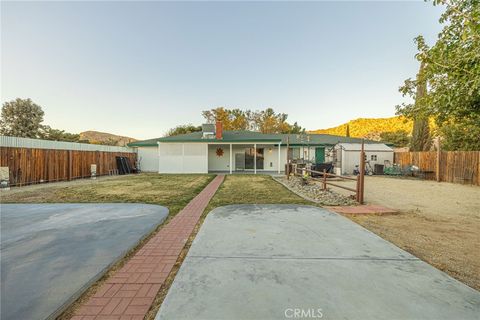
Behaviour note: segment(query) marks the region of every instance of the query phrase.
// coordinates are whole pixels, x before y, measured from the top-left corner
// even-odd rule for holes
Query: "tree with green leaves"
[[[173,128],[168,131],[165,135],[166,136],[173,136],[177,135],[184,134],[201,131],[202,130],[201,126],[195,126],[191,124],[186,124],[188,125],[180,125]]]
[[[410,143],[410,137],[408,132],[403,130],[396,130],[398,131],[390,132],[382,132],[379,137],[380,141],[393,144],[396,148],[407,147]]]
[[[41,124],[43,121],[44,113],[41,107],[37,104],[33,103],[31,99],[23,99],[17,98],[16,100],[5,102],[2,107],[0,123],[0,133],[3,135],[28,138],[37,138],[39,135],[42,127]]]
[[[247,130],[258,131],[264,133],[299,133],[305,130],[296,122],[292,125],[287,122],[288,115],[284,113],[277,113],[271,108],[267,108],[264,110],[256,111],[236,109],[227,109],[223,107],[202,111],[202,115],[208,123],[214,123],[221,120],[224,130]]]
[[[63,130],[54,129],[47,125],[42,125],[38,135],[40,139],[59,141],[74,142],[79,142],[80,140],[80,135],[78,134],[74,134],[66,132]]]
[[[424,66],[416,80],[407,79],[399,91],[404,95],[412,97],[416,102],[397,106],[398,113],[411,118],[434,118],[437,128],[437,132],[441,136],[443,148],[449,150],[480,150],[480,0],[434,0],[433,5],[445,5],[445,11],[439,20],[444,26],[434,46],[428,46],[422,36],[418,36],[415,40],[418,50],[416,57]],[[422,97],[416,97],[419,83],[425,83],[428,89]]]

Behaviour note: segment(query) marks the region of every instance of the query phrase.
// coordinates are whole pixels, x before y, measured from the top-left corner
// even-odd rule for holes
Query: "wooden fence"
[[[394,152],[394,163],[401,165],[401,166],[414,165],[418,166],[421,170],[434,172],[434,174],[425,176],[427,180],[437,180],[444,182],[460,183],[467,184],[480,185],[480,151],[444,151],[437,153],[435,150],[430,152]]]
[[[331,185],[336,187],[350,191],[355,193],[355,198],[358,203],[363,204],[364,202],[364,176],[365,172],[361,170],[358,176],[354,177],[336,175],[336,174],[327,173],[324,168],[323,172],[300,167],[299,169],[295,163],[292,170],[294,176],[304,177],[304,174],[307,173],[310,175],[310,178],[322,182],[322,190],[327,190],[327,185]],[[342,180],[351,180],[356,182],[356,187],[352,188],[334,183],[328,180],[328,178],[338,178]],[[290,171],[286,171],[287,178],[289,177]],[[315,178],[314,175],[322,177],[320,178]]]
[[[110,170],[117,169],[116,158],[118,156],[128,157],[131,165],[135,165],[136,159],[136,153],[130,152],[85,151],[81,150],[67,150],[12,147],[0,147],[0,167],[9,167],[9,178],[11,186],[18,186],[46,182],[62,181],[90,177],[91,175],[91,164],[97,164],[96,175],[108,175]]]

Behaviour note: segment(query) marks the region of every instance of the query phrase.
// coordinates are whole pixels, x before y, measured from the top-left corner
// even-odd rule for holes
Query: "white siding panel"
[[[159,168],[159,173],[208,173],[208,166],[207,145],[204,143],[160,143]]]
[[[271,145],[269,146],[262,146],[264,149],[264,170],[267,171],[278,171],[278,145]],[[287,158],[287,147],[285,146],[281,146],[280,155],[281,159],[280,160],[280,171],[284,171]]]
[[[160,143],[159,148],[159,173],[182,173],[183,165],[183,145],[179,143]]]
[[[182,170],[183,173],[208,173],[208,163],[207,144],[203,143],[185,143],[184,146],[183,169]]]
[[[159,166],[158,147],[138,147],[138,160],[140,164],[140,170],[143,172],[158,172],[159,168]]]

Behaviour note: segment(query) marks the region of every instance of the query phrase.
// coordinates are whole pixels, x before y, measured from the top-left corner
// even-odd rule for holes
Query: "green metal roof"
[[[157,146],[157,142],[190,142],[213,143],[217,143],[221,142],[228,143],[258,143],[265,142],[287,144],[287,138],[289,138],[289,144],[292,146],[309,145],[324,145],[328,146],[337,144],[338,143],[359,143],[363,139],[323,134],[309,134],[305,135],[291,134],[267,134],[250,131],[223,131],[223,139],[219,139],[203,138],[203,132],[196,132],[174,136],[138,141],[128,144],[131,147],[136,147]],[[371,143],[378,143],[373,141],[365,141]]]

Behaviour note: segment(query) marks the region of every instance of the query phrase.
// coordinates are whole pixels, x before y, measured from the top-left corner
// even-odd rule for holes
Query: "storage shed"
[[[359,165],[360,159],[361,143],[338,143],[334,149],[334,158],[335,174],[348,175],[352,175],[356,165]],[[369,144],[364,144],[364,148],[367,162],[369,162],[373,170],[375,164],[379,164],[384,165],[386,160],[393,164],[394,150],[385,144],[381,143],[371,143]]]

